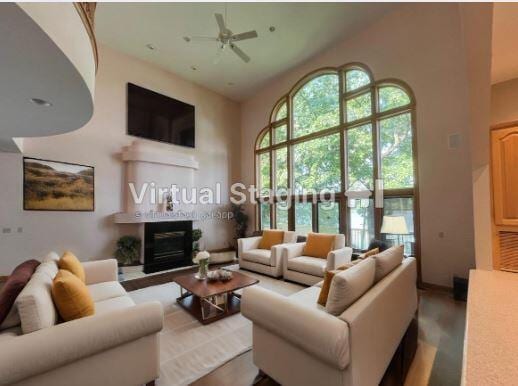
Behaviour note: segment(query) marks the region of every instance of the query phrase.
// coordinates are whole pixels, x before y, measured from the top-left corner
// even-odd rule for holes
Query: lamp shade
[[[387,234],[394,234],[405,235],[409,233],[408,230],[405,218],[402,216],[384,216],[382,225],[380,233]]]

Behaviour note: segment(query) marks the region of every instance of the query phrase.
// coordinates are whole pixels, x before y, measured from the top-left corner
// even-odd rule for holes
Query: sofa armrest
[[[357,384],[378,384],[417,310],[417,290],[416,285],[417,275],[416,262],[414,258],[405,258],[402,264],[376,284],[359,299],[343,312],[340,318],[348,323],[349,327],[351,357],[355,359],[351,363],[351,373]]]
[[[282,249],[283,251],[283,257],[287,260],[297,257],[302,256],[304,248],[306,244],[305,242],[301,243],[284,244]]]
[[[330,271],[335,269],[340,266],[345,264],[351,262],[352,254],[353,250],[349,247],[345,247],[343,248],[331,251],[328,255],[327,260],[326,270]]]
[[[255,286],[244,289],[242,298],[241,309],[242,314],[256,324],[297,347],[338,369],[344,369],[349,363],[349,333],[347,324],[338,318],[320,310],[314,309],[293,301],[288,298],[262,288]]]
[[[82,262],[82,265],[85,271],[85,280],[87,285],[111,281],[118,281],[118,264],[116,259],[105,259],[107,260],[102,260]]]
[[[238,239],[238,256],[240,257],[242,253],[248,251],[248,250],[257,249],[262,238],[262,236],[258,236],[254,237],[242,238]]]
[[[282,243],[284,244],[280,244],[272,246],[271,250],[271,254],[273,261],[272,267],[273,266],[277,267],[280,264],[282,264],[282,256],[284,248],[293,244],[294,243]]]
[[[3,341],[0,353],[0,384],[8,385],[68,364],[138,339],[147,336],[160,332],[163,325],[163,311],[160,302],[148,302],[131,307],[75,320]]]

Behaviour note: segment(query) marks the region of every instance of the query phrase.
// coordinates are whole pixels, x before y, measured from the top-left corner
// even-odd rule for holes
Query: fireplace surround
[[[169,221],[167,222],[149,222],[144,224],[144,265],[143,270],[145,274],[170,269],[192,265],[192,221]]]

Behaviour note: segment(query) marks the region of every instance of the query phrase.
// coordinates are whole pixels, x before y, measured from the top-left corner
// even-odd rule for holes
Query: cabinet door
[[[492,133],[492,169],[494,210],[495,224],[499,225],[518,226],[518,127],[508,128],[509,129],[494,130]]]

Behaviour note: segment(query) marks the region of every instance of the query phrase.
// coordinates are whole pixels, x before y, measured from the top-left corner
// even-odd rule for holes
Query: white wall
[[[472,191],[470,149],[469,143],[470,129],[469,123],[468,92],[459,8],[457,4],[408,4],[407,5],[384,17],[356,35],[350,36],[306,63],[272,80],[269,85],[243,104],[241,121],[242,131],[242,178],[245,183],[253,183],[253,147],[256,136],[267,123],[273,104],[304,75],[320,67],[341,65],[350,62],[362,62],[370,67],[376,79],[389,78],[398,78],[408,83],[415,93],[417,104],[417,137],[418,143],[422,262],[422,277],[425,282],[451,287],[453,274],[467,277],[468,270],[474,266]],[[447,145],[448,135],[459,132],[462,136],[462,147],[456,150],[449,150]],[[438,237],[442,231],[445,237]]]
[[[22,160],[20,155],[0,153],[0,175],[2,179],[0,194],[0,228],[13,228],[13,234],[0,234],[0,274],[8,274],[15,265],[28,258],[41,258],[44,253],[50,250],[72,250],[82,260],[112,257],[116,239],[122,234],[135,233],[136,226],[114,225],[112,214],[125,210],[122,191],[123,167],[117,156],[122,148],[136,139],[126,135],[126,83],[131,82],[196,106],[196,150],[148,141],[148,146],[194,156],[200,164],[200,169],[194,173],[195,186],[211,186],[218,182],[222,184],[224,200],[228,201],[228,186],[239,176],[239,170],[232,166],[239,164],[239,105],[213,92],[191,83],[169,72],[137,59],[124,55],[101,45],[99,70],[97,74],[94,117],[86,126],[74,132],[58,136],[24,140],[24,155],[32,157],[90,165],[95,166],[95,212],[86,213],[68,212],[41,212],[23,211],[22,194]],[[198,224],[205,232],[204,238],[207,249],[226,248],[232,237],[232,230],[228,224],[211,221]],[[23,227],[23,233],[16,233],[17,227]]]

